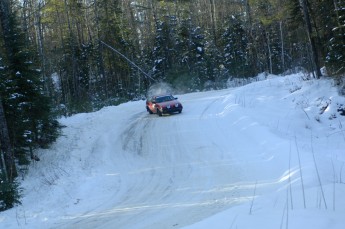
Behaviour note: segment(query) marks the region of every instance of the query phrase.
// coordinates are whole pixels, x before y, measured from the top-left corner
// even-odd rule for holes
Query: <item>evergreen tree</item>
[[[209,79],[207,68],[207,59],[205,51],[206,41],[204,32],[201,27],[195,25],[191,23],[188,26],[188,37],[187,42],[188,48],[186,53],[184,53],[184,62],[188,65],[189,69],[190,79],[190,85],[191,89],[198,90],[202,90],[205,84]]]
[[[29,40],[27,40],[18,24],[15,10],[9,1],[1,1],[0,14],[1,25],[0,48],[2,54],[0,58],[0,98],[2,98],[1,115],[1,125],[3,129],[4,119],[8,128],[9,142],[11,149],[7,147],[5,154],[5,166],[11,170],[1,171],[0,184],[0,210],[5,210],[19,203],[20,193],[15,177],[17,176],[14,158],[18,161],[17,165],[28,164],[30,159],[39,160],[33,151],[35,147],[45,147],[57,137],[58,133],[58,123],[53,117],[50,111],[50,101],[43,93],[41,77],[41,73],[38,66],[37,54],[31,50]],[[4,136],[1,136],[1,150],[8,143]]]
[[[168,65],[167,63],[166,50],[168,48],[167,43],[168,31],[168,27],[164,22],[158,21],[156,23],[156,31],[155,44],[152,52],[153,62],[153,67],[152,71],[153,75],[154,78],[160,80],[164,80]]]
[[[1,173],[5,175],[6,181],[13,182],[17,175],[17,171],[14,160],[13,150],[9,135],[8,123],[6,119],[6,115],[5,110],[3,104],[3,98],[0,93],[0,126],[1,130],[0,135],[0,145],[1,169],[2,169]],[[7,56],[11,58],[13,55],[13,48],[11,45],[11,24],[12,20],[11,13],[10,1],[5,0],[0,2],[0,22],[2,35],[5,39],[0,40],[0,45],[4,46],[4,50],[3,52],[7,54]],[[0,74],[4,73],[6,69],[6,66],[4,62],[4,58],[6,55],[0,57]],[[3,83],[0,80],[0,90]]]
[[[228,19],[229,22],[227,28],[223,34],[222,39],[224,43],[224,65],[228,72],[229,76],[234,77],[247,77],[252,75],[251,68],[249,68],[250,64],[247,54],[247,48],[248,40],[245,32],[241,22],[237,17],[233,16]]]
[[[34,147],[45,147],[50,143],[55,140],[58,134],[58,124],[51,112],[50,100],[44,93],[41,77],[41,71],[39,70],[37,54],[30,49],[30,46],[17,22],[14,10],[9,16],[9,29],[3,27],[1,39],[2,49],[7,54],[3,56],[3,63],[4,67],[0,73],[1,74],[0,85],[4,108],[5,113],[9,130],[10,139],[14,149],[14,154],[20,164],[27,164],[30,159],[36,158],[33,153]]]
[[[339,75],[345,73],[345,27],[344,29],[345,21],[345,3],[340,1],[334,0],[335,14],[335,22],[332,28],[332,33],[331,37],[327,43],[328,53],[327,52],[326,62],[327,66],[332,74]]]
[[[11,208],[21,203],[20,200],[21,190],[16,180],[12,182],[8,181],[5,174],[0,171],[0,212]]]
[[[176,46],[177,33],[176,24],[176,16],[172,15],[164,15],[161,19],[157,19],[155,23],[156,27],[155,40],[154,47],[152,52],[153,62],[153,68],[152,70],[154,78],[158,80],[163,80],[163,81],[167,80],[167,76],[169,75],[169,72],[172,68],[173,64],[176,59],[176,51],[177,53]]]
[[[167,79],[169,83],[183,92],[189,91],[191,90],[192,74],[190,54],[190,18],[182,19],[176,30],[176,36],[174,42],[175,49],[176,51],[176,55],[174,60],[171,64],[171,69],[168,74]]]
[[[102,57],[101,63],[96,63],[101,66],[102,71],[101,71],[95,76],[98,80],[99,89],[101,90],[101,95],[105,105],[112,105],[117,104],[122,101],[126,101],[133,98],[133,77],[131,77],[131,67],[129,63],[116,53],[100,45],[98,48],[98,55]],[[97,9],[97,14],[95,15],[98,21],[97,23],[98,29],[98,39],[99,39],[110,45],[129,59],[133,59],[135,55],[135,50],[132,44],[132,41],[129,37],[129,26],[127,25],[127,21],[122,19],[123,13],[119,1],[101,0],[96,3]]]

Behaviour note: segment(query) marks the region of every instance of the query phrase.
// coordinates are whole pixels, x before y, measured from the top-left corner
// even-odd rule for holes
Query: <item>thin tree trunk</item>
[[[68,105],[66,106],[70,105],[71,99],[69,98],[73,97],[71,95],[68,76],[63,71],[63,69],[59,68],[59,73],[58,75],[60,79],[61,89],[61,93],[62,93],[61,97],[63,102],[63,104]],[[62,18],[61,14],[57,6],[55,9],[56,17],[58,21],[58,28],[60,39],[61,45],[61,49],[65,49],[66,43],[65,45],[64,36]],[[67,62],[66,57],[67,59],[66,55],[63,55],[64,61]],[[66,114],[66,112],[68,109],[69,108],[65,109],[65,116],[69,115],[68,114],[68,111]]]
[[[3,154],[4,152],[4,159],[6,168],[7,180],[12,181],[17,175],[17,173],[14,160],[14,156],[10,141],[8,129],[5,114],[2,103],[2,100],[0,96],[0,149]],[[11,31],[10,23],[9,18],[10,20],[10,4],[9,0],[0,0],[0,18],[3,35],[4,44],[7,58],[11,61],[12,57],[14,54],[13,48],[9,39]]]
[[[270,41],[270,39],[269,34],[270,33],[266,32],[267,46],[268,50],[269,66],[270,72],[268,73],[272,74],[273,73],[273,69],[272,64],[273,66],[272,59],[272,54],[270,44],[271,46]]]
[[[245,3],[245,14],[246,12],[248,22],[247,23],[247,29],[249,33],[248,40],[249,45],[248,48],[249,52],[249,56],[250,62],[252,62],[253,63],[252,68],[254,68],[254,72],[256,73],[258,72],[257,67],[258,56],[257,53],[257,47],[253,32],[253,22],[252,13],[250,5],[249,0],[246,0]]]
[[[211,19],[212,27],[212,31],[214,39],[214,43],[217,44],[217,40],[216,29],[217,31],[216,24],[216,9],[214,0],[210,0],[210,11]]]
[[[16,167],[14,161],[14,157],[13,152],[10,141],[7,124],[1,98],[0,96],[0,148],[2,161],[4,161],[5,166],[2,166],[5,171],[6,178],[11,182],[17,175]]]
[[[1,159],[0,164],[0,172],[3,173],[4,173],[6,181],[8,178],[8,176],[6,166],[4,155],[5,154],[1,151],[3,150],[0,150],[0,161]]]
[[[281,20],[279,24],[280,25],[280,29],[281,45],[281,58],[282,66],[282,70],[285,71],[285,61],[284,48],[284,44],[283,29],[283,23]]]
[[[7,57],[9,58],[13,55],[14,51],[9,42],[10,34],[10,4],[9,0],[1,0],[0,3],[0,18],[3,35],[4,44],[6,51]]]
[[[108,78],[106,74],[107,74],[105,70],[105,66],[103,54],[103,44],[101,43],[104,38],[102,32],[101,34],[100,22],[99,24],[100,18],[100,14],[98,8],[99,3],[95,0],[94,3],[94,7],[96,31],[97,35],[98,43],[98,55],[99,71],[101,76],[102,76],[100,80],[105,84],[101,87],[102,89],[100,90],[103,90],[106,100],[108,100],[109,96],[108,85]]]
[[[41,62],[41,66],[43,74],[44,80],[44,89],[46,93],[50,96],[53,94],[52,89],[50,86],[51,85],[51,81],[50,77],[47,77],[46,62],[46,55],[44,49],[44,38],[42,25],[41,20],[42,9],[43,7],[41,2],[37,2],[35,8],[36,12],[34,14],[34,25],[37,39],[37,43],[39,54],[39,55]]]
[[[314,37],[312,35],[312,28],[309,13],[307,5],[307,0],[300,0],[300,2],[303,12],[305,22],[307,29],[308,38],[311,46],[313,59],[314,70],[316,74],[316,77],[319,78],[321,77],[321,72],[319,64],[319,60],[317,48],[316,46]]]
[[[344,29],[345,31],[344,26],[343,24],[342,26],[342,23],[340,19],[341,19],[341,16],[339,14],[339,10],[340,10],[337,3],[337,0],[333,0],[335,12],[336,13],[337,25],[338,29],[340,30],[339,34],[345,34]],[[345,43],[345,37],[344,35],[342,40],[343,46]]]
[[[71,20],[70,13],[70,8],[68,7],[67,0],[64,0],[64,7],[67,20],[68,29],[70,38],[69,36],[70,41],[68,42],[68,46],[69,44],[71,51],[72,63],[72,74],[71,79],[72,77],[73,95],[77,97],[75,99],[78,101],[80,101],[81,97],[80,96],[80,90],[78,77],[77,72],[77,61],[75,55],[75,37],[73,33]]]

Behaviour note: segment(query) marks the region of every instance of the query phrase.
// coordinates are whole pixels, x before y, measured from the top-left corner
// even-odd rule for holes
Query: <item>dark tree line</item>
[[[40,160],[34,153],[34,149],[38,147],[45,147],[57,137],[58,133],[58,124],[51,112],[50,99],[44,92],[43,86],[44,84],[41,74],[38,57],[35,50],[23,31],[18,19],[16,8],[13,8],[12,2],[3,0],[0,4],[0,21],[1,25],[0,56],[0,151],[0,210],[4,210],[11,207],[19,201],[19,193],[17,187],[16,178],[18,174],[18,168],[22,165],[28,164],[30,160]]]
[[[239,78],[244,79],[262,72],[282,74],[298,69],[305,69],[317,78],[321,76],[320,68],[326,65],[329,75],[337,77],[345,74],[345,2],[340,0],[141,0],[0,0],[0,103],[0,135],[2,180],[14,182],[17,172],[17,166],[26,163],[35,158],[34,151],[36,147],[45,147],[57,137],[58,125],[55,119],[58,115],[70,115],[80,112],[90,112],[108,105],[115,105],[125,101],[143,98],[149,86],[155,82],[164,81],[171,84],[181,92],[224,88],[229,79]]]
[[[230,78],[246,78],[265,71],[271,73],[280,74],[297,67],[305,69],[320,78],[320,67],[327,66],[330,73],[339,75],[344,72],[344,2],[337,0],[268,0],[89,0],[24,0],[18,7],[26,36],[34,44],[40,60],[45,89],[54,101],[54,107],[58,113],[68,115],[79,112],[92,111],[106,105],[116,104],[128,100],[141,98],[149,85],[156,81],[164,80],[185,91],[203,90],[207,87],[224,87],[224,82]],[[104,46],[101,41],[111,46],[142,68],[151,77],[147,77],[116,53]]]

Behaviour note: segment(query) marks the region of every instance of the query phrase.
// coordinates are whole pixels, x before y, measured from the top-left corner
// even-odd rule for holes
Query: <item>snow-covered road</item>
[[[277,142],[277,138],[269,133],[257,123],[244,113],[240,105],[235,103],[235,99],[229,90],[218,92],[209,92],[206,97],[199,94],[180,96],[185,108],[182,114],[170,115],[162,117],[147,114],[144,109],[144,102],[136,102],[135,106],[121,108],[125,113],[120,123],[127,123],[121,127],[108,125],[101,135],[94,144],[95,161],[102,154],[105,160],[111,160],[109,166],[100,168],[96,175],[107,174],[113,178],[108,180],[112,185],[107,184],[114,192],[112,196],[107,199],[91,212],[81,213],[67,218],[63,224],[58,223],[57,228],[70,228],[74,227],[83,228],[146,228],[150,229],[173,228],[179,228],[196,222],[230,207],[252,199],[255,183],[274,186],[274,178],[278,179],[284,171],[272,171],[273,166],[268,166],[275,161],[275,146]],[[276,175],[267,176],[264,169],[268,169]],[[114,114],[114,122],[117,122],[118,114]]]
[[[303,203],[307,198],[307,208],[315,202],[322,202],[310,147],[312,137],[317,163],[322,163],[319,170],[326,192],[339,182],[339,190],[343,190],[341,177],[344,160],[343,152],[345,139],[344,135],[334,133],[342,133],[341,125],[329,127],[332,122],[320,115],[319,121],[311,119],[319,103],[311,88],[316,84],[310,84],[304,92],[298,75],[290,78],[279,77],[261,82],[254,83],[240,88],[180,95],[179,99],[185,107],[181,114],[163,116],[151,115],[145,111],[145,101],[129,102],[116,107],[108,107],[94,113],[77,115],[61,120],[66,127],[62,136],[52,148],[41,152],[41,162],[33,165],[23,184],[25,191],[23,205],[0,216],[0,223],[7,228],[54,228],[151,229],[183,228],[193,224],[197,228],[210,228],[195,223],[231,208],[237,213],[226,217],[215,228],[249,228],[260,222],[259,228],[274,228],[291,220],[286,217],[289,207],[288,202],[294,204],[295,212],[304,208]],[[270,219],[264,222],[255,217],[269,213]],[[329,191],[327,201],[329,206],[336,195]],[[344,123],[344,117],[338,116],[336,123]],[[303,215],[294,222],[301,223],[305,217]],[[340,204],[345,198],[336,197]],[[301,188],[301,178],[303,178],[305,187]],[[306,191],[306,198],[302,199],[302,192]],[[11,217],[16,219],[16,223],[10,221]],[[336,172],[338,182],[334,182]],[[345,224],[334,223],[340,227]],[[316,223],[321,218],[315,217]],[[324,121],[328,124],[320,125]]]

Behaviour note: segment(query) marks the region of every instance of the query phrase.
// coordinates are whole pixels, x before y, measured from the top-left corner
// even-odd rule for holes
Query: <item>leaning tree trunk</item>
[[[1,98],[0,96],[0,143],[1,157],[3,156],[5,164],[6,175],[8,180],[11,181],[17,176],[17,173],[14,161],[14,156],[10,141],[7,124]],[[11,33],[10,20],[10,4],[9,0],[0,0],[0,19],[3,38],[3,41],[5,48],[7,59],[11,59],[14,54],[13,48],[9,39]]]
[[[308,38],[311,46],[313,59],[313,65],[315,69],[314,69],[316,73],[316,77],[319,78],[321,77],[321,72],[319,64],[318,52],[316,47],[316,43],[314,38],[312,35],[312,28],[309,13],[307,4],[307,0],[300,0],[300,2],[302,9],[304,17],[305,22],[307,29]]]
[[[4,41],[4,45],[7,53],[6,53],[8,58],[9,57],[13,54],[13,50],[10,44],[9,45],[10,29],[11,31],[10,24],[10,13],[9,0],[1,0],[0,3],[0,21],[3,35],[2,33],[2,36]]]
[[[1,97],[0,98],[0,146],[1,164],[0,168],[3,169],[6,176],[7,180],[12,181],[17,175],[16,167],[15,167],[13,151],[11,145],[9,136],[8,132],[7,123],[6,121],[3,107]]]

